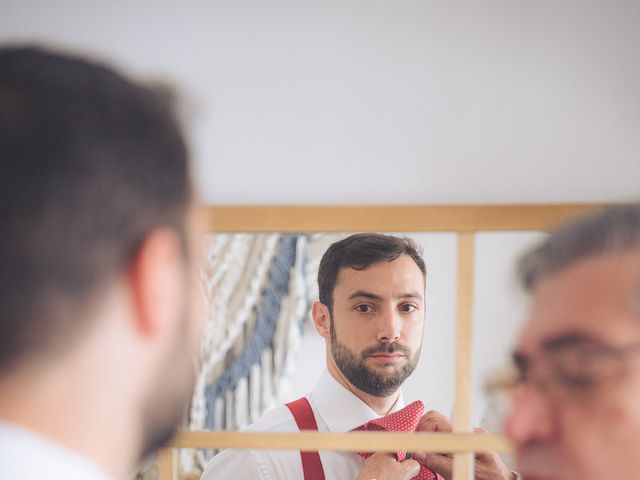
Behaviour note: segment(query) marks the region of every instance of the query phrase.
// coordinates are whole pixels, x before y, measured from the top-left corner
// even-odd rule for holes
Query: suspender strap
[[[286,405],[291,412],[295,420],[299,430],[307,430],[318,431],[317,425],[313,411],[308,401],[305,397],[301,398]],[[304,452],[300,452],[303,468],[304,480],[325,480],[325,477],[320,457],[318,452]]]

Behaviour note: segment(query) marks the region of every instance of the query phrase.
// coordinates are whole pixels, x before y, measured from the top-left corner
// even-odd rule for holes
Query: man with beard
[[[640,205],[609,209],[578,221],[555,232],[521,261],[522,282],[531,295],[531,304],[526,324],[515,349],[513,379],[503,384],[513,401],[512,410],[506,422],[506,432],[516,447],[518,464],[524,478],[542,480],[561,479],[565,480],[636,479],[640,474],[640,457],[637,445],[640,426]]]
[[[296,432],[301,414],[314,419],[318,430],[326,432],[349,432],[368,422],[397,411],[405,407],[400,386],[414,370],[420,355],[425,315],[425,293],[426,271],[425,264],[414,242],[409,239],[377,234],[355,234],[331,245],[321,260],[318,276],[319,301],[314,303],[312,313],[316,329],[326,342],[326,371],[321,377],[315,390],[301,400],[274,409],[248,428],[253,431]],[[303,457],[297,451],[227,450],[212,459],[203,476],[204,480],[241,478],[246,479],[311,478],[303,473]],[[412,459],[399,463],[389,454],[378,453],[364,461],[358,453],[324,451],[305,461],[321,465],[313,479],[395,479],[414,478],[420,466]],[[491,456],[490,460],[478,462],[487,471],[486,479],[512,479],[511,474],[497,456]],[[420,429],[444,431],[451,428],[448,420],[435,412],[428,412],[420,425]],[[432,463],[444,472],[450,473],[450,457],[423,454],[422,460]]]
[[[197,280],[197,226],[185,141],[165,95],[131,81],[103,65],[35,47],[0,47],[0,303],[0,469],[2,478],[80,480],[131,477],[140,459],[173,435],[191,395],[194,378],[193,354],[201,334]]]

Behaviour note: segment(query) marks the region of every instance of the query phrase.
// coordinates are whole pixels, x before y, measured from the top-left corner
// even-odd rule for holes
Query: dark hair
[[[404,254],[410,256],[419,268],[425,278],[426,276],[426,267],[419,248],[414,241],[406,237],[399,237],[374,233],[362,233],[352,235],[331,245],[321,259],[318,273],[319,301],[328,306],[331,312],[333,304],[333,293],[340,269],[345,268],[352,268],[358,270],[363,270],[375,263],[383,261],[391,262]]]
[[[149,232],[158,226],[169,226],[184,236],[185,217],[190,199],[190,187],[187,149],[175,115],[165,99],[154,90],[128,80],[108,67],[82,59],[33,47],[0,47],[0,370],[5,370],[25,359],[65,348],[89,326],[88,309],[98,298],[105,285],[124,270]]]
[[[634,248],[640,248],[640,205],[628,205],[626,206],[610,207],[597,213],[579,219],[557,229],[538,246],[522,257],[519,263],[519,276],[522,284],[527,291],[533,289],[538,281],[543,277],[563,269],[578,261],[593,257],[625,251]]]

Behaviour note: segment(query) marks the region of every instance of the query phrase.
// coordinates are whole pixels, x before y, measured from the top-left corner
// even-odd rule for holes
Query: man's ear
[[[312,304],[312,315],[316,330],[321,336],[327,340],[331,339],[330,338],[330,313],[328,307],[324,304],[317,301]]]
[[[134,327],[142,336],[153,336],[162,335],[168,331],[177,328],[175,324],[181,321],[181,310],[183,306],[186,280],[184,256],[180,237],[178,233],[168,228],[161,228],[153,231],[144,239],[130,265],[128,276],[128,283],[131,294],[134,323]]]

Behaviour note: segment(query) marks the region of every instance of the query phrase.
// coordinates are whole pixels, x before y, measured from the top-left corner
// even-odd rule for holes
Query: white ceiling
[[[458,1],[352,0],[250,0],[159,2],[154,0],[97,2],[77,0],[0,0],[0,40],[36,39],[101,55],[140,75],[171,79],[188,97],[197,178],[204,200],[210,203],[444,203],[630,201],[638,198],[640,130],[640,2],[575,0],[516,2],[512,0]]]

